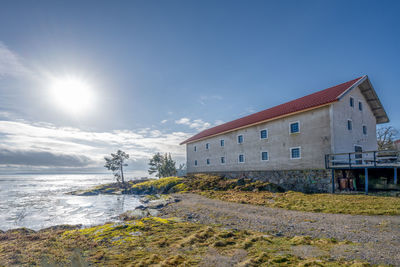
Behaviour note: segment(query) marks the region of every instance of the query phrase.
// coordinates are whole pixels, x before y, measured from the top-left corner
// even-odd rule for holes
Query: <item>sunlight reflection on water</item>
[[[125,211],[133,209],[140,204],[138,197],[131,195],[108,195],[86,196],[76,196],[64,194],[72,191],[86,188],[103,183],[113,182],[112,177],[103,175],[0,175],[0,229],[4,230],[21,227],[25,227],[36,230],[47,227],[62,224],[74,224],[93,225],[116,220],[116,216]]]

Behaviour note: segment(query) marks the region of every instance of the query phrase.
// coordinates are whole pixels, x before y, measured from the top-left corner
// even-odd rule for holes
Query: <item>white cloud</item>
[[[169,120],[165,119],[160,122],[163,124],[164,124]]]
[[[209,96],[200,96],[200,98],[198,100],[199,103],[203,105],[205,105],[208,101],[217,100],[222,100],[223,98],[221,96],[217,95],[211,95]]]
[[[29,72],[22,62],[20,57],[15,53],[9,49],[0,41],[0,78],[3,76],[19,76],[27,74]]]
[[[216,120],[214,123],[214,125],[217,125],[215,126],[223,124],[225,122],[222,120]]]
[[[175,159],[179,162],[183,162],[185,158],[185,147],[178,144],[191,136],[191,134],[180,132],[170,132],[168,133],[157,130],[153,130],[146,128],[133,131],[129,130],[116,130],[109,132],[91,132],[69,127],[57,127],[51,124],[45,123],[31,123],[24,121],[0,121],[0,168],[18,165],[19,169],[39,166],[44,167],[60,166],[64,168],[71,168],[82,167],[103,170],[103,157],[119,149],[126,151],[130,156],[131,162],[141,162],[140,166],[144,168],[149,158],[156,152],[170,152]]]
[[[184,117],[180,119],[175,121],[176,124],[185,125],[189,126],[189,128],[195,129],[200,131],[208,128],[212,125],[211,124],[200,119],[191,120],[191,119]]]

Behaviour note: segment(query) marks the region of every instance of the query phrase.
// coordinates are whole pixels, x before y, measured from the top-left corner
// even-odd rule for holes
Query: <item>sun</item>
[[[67,76],[69,77],[57,78],[53,78],[50,89],[51,99],[52,103],[64,111],[70,113],[77,115],[80,115],[90,110],[94,106],[95,96],[93,90],[89,83],[82,79],[77,77]]]

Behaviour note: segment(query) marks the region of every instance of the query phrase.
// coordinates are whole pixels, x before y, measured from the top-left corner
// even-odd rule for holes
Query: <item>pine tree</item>
[[[120,150],[118,150],[116,154],[111,153],[111,157],[104,157],[106,163],[104,167],[112,171],[118,183],[119,183],[121,179],[123,184],[125,183],[124,178],[123,167],[127,166],[129,166],[123,162],[129,158],[129,154],[126,153]]]
[[[156,153],[150,160],[149,165],[150,166],[148,172],[151,176],[151,174],[156,173],[156,177],[160,178],[161,176],[161,168],[163,164],[163,157],[160,153]]]
[[[170,153],[165,153],[165,155],[161,155],[160,153],[156,153],[150,160],[149,165],[150,166],[148,171],[150,175],[151,174],[156,173],[156,177],[161,178],[159,177],[175,176],[177,172],[176,168],[176,164],[172,157]]]

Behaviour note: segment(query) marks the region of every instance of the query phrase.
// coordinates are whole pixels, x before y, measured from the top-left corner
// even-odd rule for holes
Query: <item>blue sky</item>
[[[144,176],[148,157],[156,151],[171,151],[179,163],[184,161],[184,148],[177,145],[180,141],[202,129],[252,113],[355,78],[365,74],[369,76],[391,120],[390,125],[400,128],[400,111],[397,105],[400,94],[397,80],[400,75],[400,35],[400,1],[2,1],[0,12],[0,132],[0,171],[76,172],[102,171],[102,157],[121,147],[131,153],[129,172]],[[95,96],[93,108],[83,114],[72,114],[58,108],[48,92],[52,77],[63,77],[67,75],[78,77],[90,84]]]

